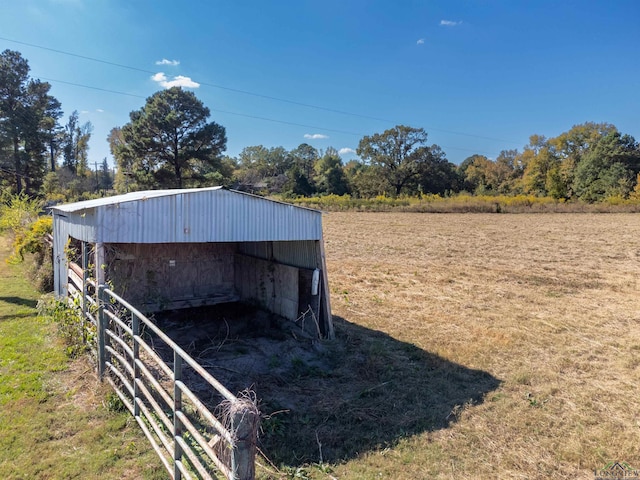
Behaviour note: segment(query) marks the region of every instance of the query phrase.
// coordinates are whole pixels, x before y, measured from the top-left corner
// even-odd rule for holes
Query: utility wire
[[[211,108],[213,112],[221,113],[249,118],[276,123],[313,129],[361,137],[367,136],[363,133],[353,132],[311,125],[304,124],[288,121],[242,113],[219,109]],[[85,88],[120,95],[128,96],[138,98],[147,98],[143,96],[135,94],[97,87],[44,77],[39,78],[51,82],[60,83],[77,87]],[[485,153],[489,155],[491,153],[457,147],[450,147],[443,145],[441,147],[451,150],[455,150],[466,151],[474,153]]]
[[[29,180],[35,181],[39,180],[34,177],[19,173],[15,171],[7,169],[3,167],[0,167],[0,172],[1,172],[15,176],[21,177],[21,178]]]
[[[84,88],[110,93],[138,98],[145,99],[145,96],[124,92],[97,87],[75,83],[62,80],[49,78],[45,77],[38,77],[49,82],[53,82]]]
[[[199,83],[206,86],[242,94],[290,104],[344,115],[378,121],[386,123],[398,125],[403,123],[387,119],[331,108],[292,100],[248,91],[211,83],[210,82],[200,81]],[[49,51],[60,54],[130,70],[155,75],[156,71],[149,70],[87,56],[52,48],[25,42],[15,40],[0,36],[1,40]],[[450,134],[475,138],[517,144],[518,142],[503,139],[472,134],[430,127],[426,127],[427,130],[437,131]]]

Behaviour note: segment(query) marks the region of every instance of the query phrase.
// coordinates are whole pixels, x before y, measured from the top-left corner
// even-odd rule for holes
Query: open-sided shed
[[[321,212],[219,187],[212,188],[144,191],[52,207],[54,222],[54,288],[58,297],[67,295],[69,260],[67,256],[69,242],[81,244],[86,251],[91,251],[90,261],[97,283],[109,282],[113,289],[140,310],[148,312],[203,306],[238,301],[251,303],[290,320],[296,320],[312,312],[322,336],[334,337],[323,244]]]

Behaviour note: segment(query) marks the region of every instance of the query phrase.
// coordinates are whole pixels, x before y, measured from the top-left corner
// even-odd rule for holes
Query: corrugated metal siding
[[[322,268],[318,263],[319,256],[317,241],[313,240],[303,240],[301,241],[269,242],[252,242],[240,243],[238,247],[239,253],[258,258],[268,260],[273,260],[279,263],[296,267],[309,269]]]
[[[272,242],[245,242],[239,244],[238,248],[238,252],[246,255],[263,259],[268,260],[272,259]]]
[[[139,191],[113,196],[94,199],[55,206],[54,209],[63,212],[73,212],[90,209],[102,206],[111,205],[159,197],[195,192],[218,190],[224,188],[219,186],[217,187],[183,189],[161,190],[155,190]]]
[[[69,223],[69,234],[81,240],[109,243],[163,243],[186,242],[241,242],[317,240],[322,236],[321,212],[272,201],[251,195],[216,188],[210,189],[170,191],[170,194],[141,197],[134,200],[94,203],[90,203],[90,208],[79,208],[84,202],[74,204],[73,208],[53,207],[67,217],[65,221]]]
[[[291,241],[289,242],[273,242],[273,257],[275,261],[288,265],[309,269],[322,268],[322,266],[318,264],[319,252],[317,252],[317,241]]]
[[[66,259],[64,256],[64,248],[68,235],[68,224],[57,216],[54,212],[53,233],[54,242],[53,251],[54,285],[54,291],[57,296],[61,296],[66,294],[66,272],[67,266]]]

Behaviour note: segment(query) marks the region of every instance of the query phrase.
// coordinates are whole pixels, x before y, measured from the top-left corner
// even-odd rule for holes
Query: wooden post
[[[231,470],[233,480],[254,480],[255,476],[255,461],[257,446],[257,436],[259,417],[257,409],[253,403],[246,401],[242,401],[232,407],[231,418],[231,431],[235,440],[233,445]]]
[[[98,373],[101,380],[103,379],[106,365],[105,337],[106,321],[104,311],[104,293],[105,285],[99,285],[98,290],[98,321],[97,330],[98,340],[97,344],[98,354]]]
[[[174,462],[174,480],[181,480],[182,475],[178,465],[182,458],[182,450],[176,438],[182,436],[182,425],[178,417],[177,412],[181,411],[182,407],[182,392],[176,383],[182,379],[182,359],[176,350],[174,350],[174,403],[173,407],[174,413],[173,417],[174,423],[174,430],[173,434],[174,438],[174,450],[173,454]]]

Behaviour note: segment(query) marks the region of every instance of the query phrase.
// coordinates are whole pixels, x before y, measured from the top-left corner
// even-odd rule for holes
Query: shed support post
[[[100,242],[96,242],[95,247],[95,276],[96,284],[101,285],[106,284],[105,277],[105,254],[104,243]]]
[[[321,278],[321,307],[324,312],[320,321],[324,323],[324,327],[325,334],[328,339],[335,339],[335,334],[331,310],[330,296],[326,264],[326,260],[323,235],[320,240],[316,242],[317,246],[317,252],[318,256],[317,261],[319,266]]]

